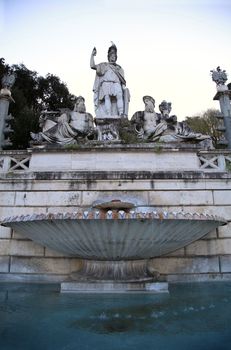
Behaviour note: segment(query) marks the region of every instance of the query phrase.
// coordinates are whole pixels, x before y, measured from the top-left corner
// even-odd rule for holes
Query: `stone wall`
[[[198,168],[192,169],[191,163],[188,170],[177,170],[177,162],[174,170],[170,171],[165,163],[165,170],[158,166],[156,158],[150,159],[150,153],[147,160],[155,162],[155,170],[152,165],[152,171],[143,170],[142,166],[147,150],[136,154],[136,150],[131,150],[133,159],[135,154],[140,166],[139,170],[130,169],[126,162],[126,156],[122,157],[123,166],[120,171],[105,166],[105,170],[91,169],[90,163],[95,168],[92,158],[88,166],[88,171],[84,171],[84,163],[76,164],[82,169],[62,170],[62,158],[59,159],[60,152],[55,150],[55,155],[57,167],[53,170],[46,171],[45,166],[39,171],[39,164],[34,158],[32,163],[35,168],[31,169],[28,160],[23,163],[22,158],[28,159],[28,153],[22,152],[23,158],[18,151],[17,156],[13,157],[13,153],[2,151],[0,157],[0,164],[6,164],[6,157],[16,159],[14,164],[8,158],[8,168],[0,166],[0,220],[5,217],[23,214],[55,212],[72,212],[81,207],[90,208],[95,201],[109,201],[114,199],[129,200],[140,207],[151,206],[165,210],[204,213],[217,215],[231,222],[231,174],[223,169],[217,169],[211,166],[212,153],[207,152],[209,168],[202,168],[197,150],[189,151],[195,168],[198,163]],[[65,256],[35,243],[8,228],[0,226],[0,281],[33,281],[52,282],[63,281],[70,273],[79,269],[82,260]],[[166,256],[152,259],[153,266],[170,281],[194,281],[231,279],[231,223],[210,233],[205,237],[185,247]],[[174,151],[170,150],[165,152],[165,162],[171,159],[173,165]],[[177,155],[180,159],[181,169],[184,157],[187,166],[187,152],[178,152]],[[159,151],[152,150],[153,157],[159,157]],[[73,151],[76,162],[79,150]],[[100,153],[103,160],[103,153],[101,149]],[[110,153],[107,149],[107,160]],[[52,151],[48,158],[52,159]],[[101,156],[97,154],[97,162]],[[47,156],[45,151],[42,158]]]

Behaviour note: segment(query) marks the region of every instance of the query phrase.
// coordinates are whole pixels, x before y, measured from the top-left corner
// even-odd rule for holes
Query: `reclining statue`
[[[39,124],[42,129],[42,131],[36,134],[31,132],[31,138],[37,143],[48,143],[64,145],[69,145],[76,144],[80,140],[94,137],[94,131],[93,118],[91,114],[86,112],[85,100],[82,96],[78,96],[73,111],[66,111],[62,113],[55,111],[44,111],[40,116],[39,120]]]
[[[177,142],[186,142],[199,143],[204,148],[209,149],[213,149],[212,140],[210,136],[195,132],[191,130],[185,122],[177,122],[177,117],[174,115],[170,115],[171,109],[171,103],[164,100],[159,106],[160,113],[155,113],[155,100],[150,96],[144,96],[143,99],[145,106],[145,110],[137,112],[132,116],[131,121],[135,128],[137,134],[137,138],[141,140],[146,140],[152,142],[163,142],[168,143]]]

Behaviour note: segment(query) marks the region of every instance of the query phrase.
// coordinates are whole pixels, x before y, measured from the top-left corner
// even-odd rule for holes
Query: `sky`
[[[219,108],[218,102],[213,100],[216,90],[215,83],[211,81],[210,71],[219,65],[231,75],[231,0],[64,0],[0,0],[0,57],[4,57],[6,63],[13,64],[24,63],[28,69],[37,71],[39,75],[45,75],[49,73],[59,76],[61,80],[66,83],[70,92],[77,96],[81,95],[85,97],[87,111],[94,115],[93,94],[92,89],[95,75],[95,71],[90,68],[90,57],[93,47],[97,48],[96,63],[107,61],[107,52],[112,40],[116,44],[118,56],[117,63],[122,66],[131,96],[131,100],[129,108],[129,119],[136,111],[145,109],[142,99],[143,95],[151,95],[156,101],[156,112],[162,99],[172,103],[172,114],[178,115],[178,120],[182,120],[187,116],[199,115],[209,108]]]

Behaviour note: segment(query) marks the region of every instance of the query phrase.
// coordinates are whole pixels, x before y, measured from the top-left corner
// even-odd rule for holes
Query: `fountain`
[[[124,168],[133,182],[134,178],[150,176],[150,171],[169,172],[175,172],[174,176],[180,178],[180,172],[185,171],[190,178],[192,171],[197,171],[198,163],[194,153],[200,150],[208,151],[214,149],[210,136],[193,132],[185,123],[178,122],[176,116],[171,114],[171,103],[163,100],[159,106],[160,113],[155,112],[155,99],[151,96],[143,96],[145,110],[136,112],[129,121],[128,117],[129,93],[122,68],[116,63],[117,49],[113,43],[108,52],[108,62],[95,64],[96,48],[93,49],[91,57],[91,68],[97,71],[94,86],[95,120],[91,114],[86,112],[85,101],[82,96],[77,97],[74,110],[67,110],[63,113],[56,111],[43,111],[40,117],[41,132],[32,134],[30,166],[28,170],[31,175],[52,181],[63,180],[60,172],[65,170],[70,178],[76,176],[79,182],[98,180],[106,179],[110,170],[114,178],[122,180]],[[173,252],[201,238],[219,226],[226,224],[225,220],[216,216],[195,211],[185,212],[182,207],[175,211],[148,204],[138,198],[132,201],[129,195],[118,195],[116,190],[113,194],[105,198],[99,198],[88,206],[84,202],[68,212],[48,210],[44,213],[23,214],[6,217],[2,220],[2,225],[10,228],[37,243],[67,256],[81,259],[81,267],[61,283],[61,292],[122,292],[126,291],[141,292],[167,292],[168,284],[150,262],[152,258],[160,257]],[[157,151],[161,149],[174,153],[175,157],[171,164],[171,154],[163,153],[161,162]],[[185,151],[189,151],[189,162],[185,161]],[[53,150],[58,150],[54,157]],[[120,151],[120,158],[116,157]],[[183,155],[178,151],[183,150]],[[136,158],[141,153],[142,157]]]
[[[71,213],[41,214],[25,215],[6,218],[2,224],[10,227],[36,242],[54,250],[59,251],[69,256],[73,256],[84,259],[81,270],[71,275],[69,280],[61,284],[61,292],[94,291],[110,291],[114,292],[129,291],[156,291],[160,292],[167,291],[167,283],[158,279],[158,271],[153,270],[149,263],[150,258],[161,256],[176,250],[200,238],[215,228],[226,223],[221,219],[207,215],[177,213],[153,211],[151,207],[139,212],[136,207],[131,209],[132,203],[117,201],[98,204],[99,209],[83,210]]]

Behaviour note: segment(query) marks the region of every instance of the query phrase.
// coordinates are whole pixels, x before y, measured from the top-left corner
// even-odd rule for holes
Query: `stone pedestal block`
[[[168,282],[147,282],[149,283],[141,282],[132,283],[124,282],[116,282],[110,281],[103,282],[105,281],[99,282],[76,282],[70,281],[72,282],[65,282],[61,283],[61,293],[80,293],[84,292],[97,293],[97,292],[102,293],[123,293],[127,292],[144,293],[168,293]]]

